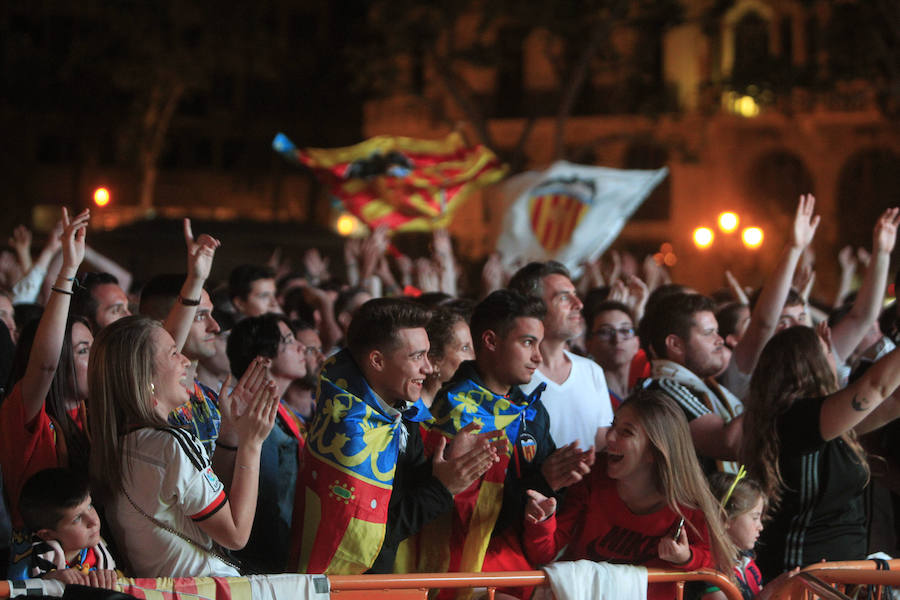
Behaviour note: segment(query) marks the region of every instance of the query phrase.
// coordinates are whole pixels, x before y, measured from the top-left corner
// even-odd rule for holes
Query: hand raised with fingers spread
[[[8,243],[18,254],[29,253],[30,251],[32,240],[32,233],[25,225],[19,225],[14,229],[12,234],[8,241]]]
[[[496,449],[489,443],[479,443],[462,455],[453,457],[445,457],[446,438],[441,437],[436,448],[432,461],[432,473],[447,489],[451,494],[455,495],[466,489],[486,472],[495,463],[499,460]]]
[[[183,222],[184,234],[188,257],[187,261],[188,275],[204,281],[208,278],[210,273],[215,251],[221,245],[220,241],[206,234],[201,234],[195,241],[192,231],[191,223],[190,219],[185,218]]]
[[[525,510],[525,516],[526,522],[537,523],[545,520],[555,513],[557,505],[556,499],[552,497],[547,497],[534,490],[530,489],[526,491],[528,498]]]
[[[545,460],[541,467],[541,472],[547,482],[553,490],[557,491],[578,482],[589,473],[594,462],[595,455],[593,446],[583,451],[579,449],[577,440],[558,449]]]
[[[813,215],[815,206],[815,199],[812,194],[800,195],[795,216],[792,230],[791,245],[802,250],[807,247],[812,241],[820,221],[820,215]]]
[[[888,208],[881,216],[875,226],[873,234],[873,253],[881,252],[889,254],[893,251],[896,241],[898,224],[900,224],[900,209],[896,208]]]

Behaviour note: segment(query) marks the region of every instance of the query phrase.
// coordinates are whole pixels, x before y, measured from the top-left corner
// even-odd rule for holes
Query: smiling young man
[[[679,404],[687,416],[694,445],[705,471],[709,473],[717,469],[732,472],[737,472],[736,460],[741,441],[743,404],[729,391],[715,382],[713,377],[726,366],[728,358],[724,351],[724,342],[719,333],[712,300],[702,295],[678,293],[654,305],[646,314],[640,325],[640,341],[647,346],[651,361],[651,377],[643,382],[643,387],[660,390]]]
[[[445,457],[443,442],[436,449],[431,462],[425,458],[419,423],[431,417],[420,398],[425,377],[433,371],[427,357],[429,343],[425,327],[430,315],[427,310],[408,301],[383,298],[368,301],[355,312],[347,333],[347,348],[326,361],[321,372],[316,414],[310,427],[300,484],[306,492],[297,496],[302,505],[303,542],[293,551],[291,564],[303,573],[351,574],[364,572],[391,573],[399,544],[452,506],[453,494],[464,491],[497,460],[496,451],[481,438],[449,449]]]
[[[601,449],[605,443],[605,433],[614,417],[603,369],[592,361],[569,352],[566,348],[567,343],[581,335],[586,327],[581,311],[583,306],[577,295],[566,268],[560,263],[550,261],[545,263],[533,262],[520,269],[510,280],[508,287],[524,295],[542,299],[548,310],[543,318],[544,335],[540,344],[541,364],[530,381],[524,384],[523,389],[527,395],[543,383],[546,387],[541,399],[550,417],[550,432],[556,444],[562,446],[577,441],[583,449],[595,446]]]
[[[455,497],[456,516],[439,520],[426,529],[427,546],[422,549],[425,571],[475,571],[526,570],[531,568],[521,549],[519,539],[522,528],[527,489],[539,489],[544,495],[551,495],[578,480],[590,470],[594,454],[592,449],[581,453],[572,444],[558,450],[550,434],[550,420],[541,400],[542,384],[528,396],[519,387],[531,380],[542,361],[540,347],[543,337],[546,308],[540,299],[525,296],[511,290],[497,290],[475,307],[470,326],[475,348],[475,360],[462,363],[454,376],[436,396],[432,409],[435,419],[427,441],[428,446],[436,445],[446,439],[454,439],[478,423],[486,436],[497,438],[502,442],[500,458],[475,485]]]

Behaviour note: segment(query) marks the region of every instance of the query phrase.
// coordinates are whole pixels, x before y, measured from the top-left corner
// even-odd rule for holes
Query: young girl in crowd
[[[105,502],[106,514],[118,544],[134,575],[141,577],[233,576],[239,573],[215,544],[236,550],[245,544],[249,536],[256,507],[261,446],[273,425],[278,405],[273,383],[265,381],[266,362],[257,358],[231,395],[236,405],[245,407],[241,415],[234,417],[238,441],[229,495],[212,469],[205,448],[190,432],[167,426],[169,412],[188,401],[187,374],[188,360],[178,352],[172,336],[157,322],[137,315],[118,320],[100,331],[92,349],[88,372],[91,400],[89,419],[92,442],[90,472]]]
[[[605,460],[599,460],[587,477],[569,489],[559,515],[555,515],[556,501],[531,490],[526,512],[525,551],[533,564],[545,564],[553,560],[560,549],[567,546],[563,560],[590,560],[689,570],[713,566],[730,573],[736,550],[723,529],[720,507],[710,492],[697,460],[684,414],[673,402],[656,392],[641,390],[629,396],[616,413],[614,422],[608,433]],[[674,597],[674,584],[650,584],[647,595],[651,600]]]
[[[710,488],[725,511],[725,529],[737,549],[733,570],[736,582],[745,600],[752,600],[762,589],[762,576],[755,562],[754,548],[758,538],[763,529],[762,518],[767,505],[765,493],[759,483],[747,477],[743,468],[737,475],[726,473],[715,473],[710,478]],[[709,589],[703,600],[717,600],[723,596],[713,593],[715,589]]]
[[[856,436],[879,427],[900,415],[900,403],[891,396],[900,384],[900,349],[892,351],[869,368],[862,377],[839,391],[829,329],[796,326],[776,334],[765,346],[751,381],[744,425],[743,461],[751,477],[759,482],[772,506],[769,513],[772,518],[761,535],[762,552],[757,562],[766,582],[783,572],[823,560],[835,561],[864,559],[867,554],[867,537],[863,493],[868,477],[868,465]]]

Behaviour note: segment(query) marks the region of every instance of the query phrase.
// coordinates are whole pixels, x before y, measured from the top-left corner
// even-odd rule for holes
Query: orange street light
[[[756,249],[761,245],[764,237],[762,229],[758,227],[747,227],[742,232],[742,241],[747,248]]]
[[[739,222],[739,216],[735,213],[730,211],[721,213],[718,217],[718,225],[721,230],[726,233],[732,233],[737,229]]]
[[[698,227],[693,232],[693,243],[699,248],[704,249],[709,247],[713,243],[714,235],[712,229],[705,227]]]
[[[357,228],[357,220],[352,214],[344,213],[337,218],[336,227],[338,233],[343,236],[349,236]]]
[[[109,203],[111,198],[110,193],[108,189],[104,187],[99,187],[94,191],[93,196],[94,203],[99,207],[104,207]]]

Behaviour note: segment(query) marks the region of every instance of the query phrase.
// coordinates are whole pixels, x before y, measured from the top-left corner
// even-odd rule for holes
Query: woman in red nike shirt
[[[717,567],[724,573],[731,573],[731,558],[737,553],[722,526],[721,508],[712,496],[697,460],[683,412],[670,400],[656,392],[640,391],[629,396],[616,413],[614,422],[607,435],[606,455],[585,479],[569,489],[560,512],[556,514],[556,501],[529,489],[524,540],[525,552],[534,565],[553,561],[560,549],[566,547],[563,560],[585,559],[672,569],[694,570],[703,567]],[[674,584],[650,584],[647,595],[651,599],[674,598]],[[674,538],[682,517],[686,523]]]

